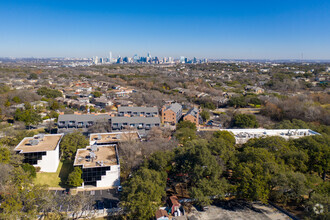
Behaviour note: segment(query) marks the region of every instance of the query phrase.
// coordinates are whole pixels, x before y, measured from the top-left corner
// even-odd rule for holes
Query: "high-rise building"
[[[99,61],[98,57],[97,56],[93,59],[93,63],[97,65]]]
[[[180,63],[185,63],[185,58],[186,57],[182,56],[180,58]]]
[[[109,63],[113,62],[112,61],[112,52],[110,50],[109,55]]]
[[[137,54],[136,53],[133,57],[133,62],[136,63],[139,61],[139,58]]]

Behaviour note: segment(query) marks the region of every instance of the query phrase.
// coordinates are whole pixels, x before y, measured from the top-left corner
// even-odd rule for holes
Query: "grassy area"
[[[50,187],[62,187],[66,188],[67,186],[66,184],[67,178],[69,174],[73,169],[73,167],[72,162],[68,161],[60,161],[59,165],[57,169],[56,173],[47,173],[43,172],[37,173],[36,179],[34,181],[35,185],[36,184],[48,185]]]

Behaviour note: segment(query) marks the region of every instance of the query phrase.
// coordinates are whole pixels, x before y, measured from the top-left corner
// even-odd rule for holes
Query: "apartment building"
[[[58,120],[58,127],[59,129],[77,128],[87,128],[98,122],[109,122],[110,118],[111,117],[107,114],[100,114],[96,115],[92,114],[80,114],[82,115],[76,114],[62,114],[64,115],[59,115]]]
[[[161,111],[161,122],[164,123],[168,123],[172,125],[175,125],[181,119],[182,115],[182,107],[180,104],[176,103],[172,104],[163,106],[162,110]]]
[[[200,126],[199,125],[200,119],[199,111],[198,109],[194,107],[195,108],[191,108],[183,117],[184,122],[185,121],[189,121],[193,123],[195,123],[196,127]]]
[[[143,129],[148,130],[152,128],[153,127],[159,127],[160,125],[160,118],[158,117],[128,117],[122,116],[124,117],[112,117],[111,120],[111,128],[114,130],[119,130],[131,128],[138,129]]]
[[[124,107],[120,107],[122,106],[118,107],[118,115],[116,116],[122,117],[120,116],[133,117],[157,117],[159,116],[157,107],[129,107],[131,106]]]

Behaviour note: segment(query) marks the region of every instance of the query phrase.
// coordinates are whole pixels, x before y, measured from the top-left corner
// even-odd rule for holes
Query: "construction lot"
[[[237,202],[220,202],[216,204],[208,207],[208,210],[204,211],[198,210],[194,207],[191,208],[191,212],[187,216],[189,220],[216,220],[220,219],[225,220],[238,220],[242,219],[247,220],[247,219],[254,220],[286,220],[291,219],[290,217],[269,205],[265,205],[257,203]]]

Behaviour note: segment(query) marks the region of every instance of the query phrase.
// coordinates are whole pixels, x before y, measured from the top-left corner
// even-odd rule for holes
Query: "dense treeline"
[[[283,99],[274,98],[267,101],[265,106],[262,110],[261,113],[266,116],[270,117],[272,120],[277,121],[298,119],[302,120],[306,122],[317,122],[322,124],[329,125],[330,123],[330,118],[329,109],[322,107],[322,104],[329,104],[329,95],[324,95],[327,99],[323,101],[318,99],[321,103],[317,102],[309,97],[303,96],[294,97]]]
[[[154,212],[165,200],[165,182],[169,188],[172,182],[180,182],[186,184],[190,197],[195,199],[197,205],[208,205],[215,199],[222,199],[226,196],[230,196],[251,201],[274,202],[281,205],[294,205],[304,209],[303,215],[307,218],[315,218],[324,219],[329,218],[329,207],[330,185],[327,177],[330,169],[330,138],[327,134],[322,135],[310,136],[292,140],[286,140],[280,137],[269,137],[249,140],[245,145],[235,145],[235,138],[228,132],[220,131],[212,134],[204,134],[204,136],[197,136],[190,140],[185,139],[181,142],[183,146],[171,150],[153,153],[141,164],[139,169],[125,183],[124,187],[123,206],[128,210],[130,219],[144,219],[152,217]],[[325,207],[322,214],[316,215],[312,208],[318,203]],[[184,130],[195,131],[193,126],[189,127],[187,123],[176,132]],[[154,182],[153,187],[148,185]]]
[[[51,98],[62,97],[62,93],[59,90],[47,88],[48,87],[42,87],[38,89],[37,92],[38,95],[44,96],[48,98]]]

